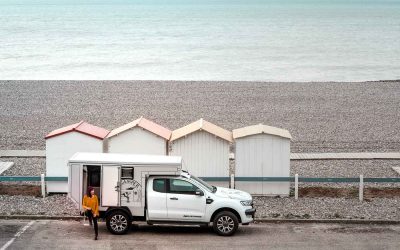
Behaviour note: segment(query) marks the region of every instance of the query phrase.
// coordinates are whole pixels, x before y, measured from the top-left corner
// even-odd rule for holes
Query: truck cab
[[[212,186],[200,179],[182,170],[181,157],[171,156],[149,156],[89,153],[78,153],[70,159],[70,190],[69,195],[81,209],[83,194],[78,190],[86,190],[85,183],[88,183],[90,175],[83,173],[95,166],[100,172],[100,181],[98,190],[100,201],[100,216],[106,220],[108,230],[114,234],[124,234],[128,232],[133,221],[145,221],[149,224],[191,224],[203,226],[207,226],[211,223],[215,232],[222,236],[229,236],[234,234],[240,224],[247,225],[252,222],[255,212],[251,195],[239,190]]]

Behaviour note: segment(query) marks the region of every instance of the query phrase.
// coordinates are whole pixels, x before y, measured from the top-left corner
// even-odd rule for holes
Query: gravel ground
[[[69,200],[65,195],[54,195],[48,196],[44,198],[39,198],[31,196],[16,196],[0,195],[0,214],[5,215],[45,215],[74,216],[79,215],[79,211],[75,207],[74,203]]]
[[[383,198],[375,198],[368,201],[361,202],[357,199],[333,198],[300,198],[296,201],[293,197],[287,198],[276,198],[256,197],[254,201],[257,211],[256,213],[257,217],[268,218],[292,218],[315,219],[364,219],[387,220],[400,220],[400,198],[393,198],[389,199]]]
[[[124,124],[143,115],[156,122],[172,129],[176,129],[202,117],[227,129],[232,129],[254,124],[262,123],[288,129],[293,136],[292,152],[351,152],[372,151],[379,152],[400,151],[400,88],[399,81],[385,82],[339,83],[270,83],[248,82],[207,82],[145,81],[0,81],[0,149],[44,149],[45,145],[44,136],[52,130],[82,120],[110,129]]]

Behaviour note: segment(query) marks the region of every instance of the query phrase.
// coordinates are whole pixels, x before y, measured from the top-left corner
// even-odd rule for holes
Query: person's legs
[[[98,232],[98,228],[97,217],[93,217],[93,221],[95,233],[95,240],[97,240]]]
[[[88,218],[90,226],[92,226],[92,217],[93,219],[92,212],[88,210],[85,212],[85,213]]]

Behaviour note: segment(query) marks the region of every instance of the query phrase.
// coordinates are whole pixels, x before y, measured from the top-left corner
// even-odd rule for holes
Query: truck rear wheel
[[[121,234],[126,234],[129,230],[132,222],[129,216],[124,212],[120,210],[117,210],[112,212],[107,216],[106,221],[107,228],[112,234],[123,235]]]
[[[227,211],[222,211],[216,215],[213,221],[213,228],[215,232],[219,235],[224,236],[229,236],[233,235],[236,231],[238,227],[239,222],[237,217],[236,216],[236,215],[231,212]]]

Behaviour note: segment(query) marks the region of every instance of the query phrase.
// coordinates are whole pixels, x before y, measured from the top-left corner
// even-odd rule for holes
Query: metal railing
[[[233,187],[235,186],[235,182],[294,182],[295,186],[295,199],[298,200],[299,188],[299,182],[312,183],[359,183],[359,200],[363,202],[364,196],[364,183],[396,183],[400,182],[400,178],[394,177],[395,178],[390,177],[390,178],[385,177],[381,178],[373,177],[364,178],[362,174],[360,177],[299,177],[297,173],[295,176],[291,177],[237,177],[233,175],[230,177],[199,177],[206,181],[230,181],[230,186]]]

